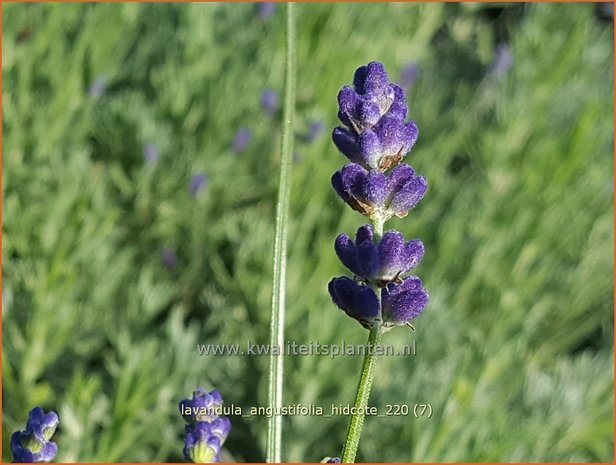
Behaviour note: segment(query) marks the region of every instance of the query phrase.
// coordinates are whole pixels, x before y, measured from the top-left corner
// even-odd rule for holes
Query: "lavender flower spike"
[[[334,129],[332,136],[334,142],[340,151],[352,161],[366,168],[384,171],[400,163],[416,142],[418,135],[418,129],[414,122],[404,122],[408,111],[404,90],[399,86],[389,83],[387,74],[382,64],[377,62],[372,62],[366,66],[362,66],[356,71],[354,79],[354,89],[347,86],[343,87],[338,96],[339,108],[338,117],[346,127],[338,127]]]
[[[422,242],[418,240],[405,242],[403,235],[395,230],[387,231],[378,243],[374,242],[373,229],[371,225],[364,225],[357,230],[355,243],[346,234],[342,234],[337,237],[335,244],[335,250],[342,263],[357,276],[379,287],[383,287],[390,282],[401,282],[400,278],[418,265],[424,254],[424,247]]]
[[[11,449],[13,456],[13,462],[18,463],[26,463],[49,462],[54,459],[58,451],[57,445],[50,441],[59,423],[58,415],[54,412],[45,413],[41,407],[35,407],[30,411],[25,430],[16,432],[11,436]]]
[[[192,399],[184,399],[179,404],[180,413],[187,423],[185,427],[185,439],[183,452],[186,460],[195,463],[212,463],[220,461],[220,450],[231,429],[231,423],[228,418],[220,416],[222,410],[223,400],[221,394],[216,390],[208,392],[204,388],[199,388],[193,392]]]

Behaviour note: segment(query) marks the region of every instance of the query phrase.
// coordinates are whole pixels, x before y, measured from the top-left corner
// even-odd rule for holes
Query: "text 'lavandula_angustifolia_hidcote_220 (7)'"
[[[406,120],[408,110],[404,90],[399,86],[390,82],[383,65],[375,61],[356,69],[352,87],[344,86],[338,94],[339,109],[338,116],[343,125],[334,129],[332,136],[335,145],[351,161],[332,175],[332,185],[337,193],[350,207],[368,218],[371,222],[357,229],[354,240],[345,234],[340,234],[335,240],[335,250],[343,265],[353,274],[353,278],[337,277],[329,282],[329,291],[335,305],[370,331],[369,346],[378,345],[384,332],[396,326],[406,325],[422,313],[428,303],[428,294],[419,278],[407,275],[423,259],[424,247],[420,240],[406,241],[402,233],[394,230],[383,232],[385,222],[393,217],[405,217],[425,195],[428,186],[425,178],[416,174],[410,165],[401,163],[418,139],[418,128],[414,122]],[[355,405],[360,411],[367,403],[374,374],[376,356],[368,351],[363,364]],[[352,415],[341,462],[354,462],[363,423],[363,414]]]

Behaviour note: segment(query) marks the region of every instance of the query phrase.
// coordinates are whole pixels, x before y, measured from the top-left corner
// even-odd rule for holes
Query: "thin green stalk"
[[[374,349],[376,345],[380,344],[383,333],[383,328],[381,324],[381,309],[379,309],[379,315],[375,326],[370,331],[367,343],[368,349],[365,354],[356,396],[354,405],[356,414],[351,417],[346,439],[341,460],[344,463],[354,463],[363,427],[365,415],[364,413],[367,406],[374,378],[377,357]],[[373,225],[375,239],[378,240],[382,237],[384,222],[379,218],[374,218]],[[377,295],[380,301],[379,293]]]
[[[374,377],[377,356],[374,352],[375,345],[380,344],[383,333],[383,328],[380,324],[371,329],[368,340],[368,346],[370,350],[366,351],[354,406],[357,413],[351,417],[341,461],[344,463],[354,463],[362,431],[365,416],[363,412],[367,406]]]
[[[276,216],[274,251],[274,270],[271,315],[270,338],[271,347],[277,346],[281,349],[284,345],[285,296],[286,288],[286,260],[289,208],[290,190],[290,171],[293,148],[293,128],[295,112],[296,62],[294,3],[287,3],[286,52],[285,97],[283,116],[283,127],[279,186]],[[273,354],[277,351],[271,351],[269,371],[268,402],[270,406],[279,411],[282,406],[283,398],[283,356]],[[282,417],[278,415],[272,415],[268,420],[266,450],[266,462],[271,463],[281,463]]]

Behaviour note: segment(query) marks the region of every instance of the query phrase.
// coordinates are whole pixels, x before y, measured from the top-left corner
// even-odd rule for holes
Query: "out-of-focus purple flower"
[[[308,131],[305,137],[305,142],[310,143],[314,142],[318,138],[320,137],[323,132],[324,128],[324,123],[320,120],[311,121]]]
[[[245,151],[252,137],[252,132],[247,128],[243,127],[238,130],[235,136],[232,143],[232,149],[237,155]]]
[[[54,412],[45,413],[41,407],[34,407],[29,414],[25,431],[16,431],[11,437],[11,449],[13,456],[13,461],[17,463],[26,463],[49,462],[56,456],[58,449],[55,443],[50,441],[59,423],[59,416]]]
[[[509,70],[513,66],[514,60],[513,55],[509,46],[504,43],[502,43],[497,46],[495,53],[495,57],[488,74],[495,78],[500,78],[504,76]]]
[[[185,427],[184,457],[187,461],[197,463],[212,463],[220,461],[219,452],[231,429],[231,423],[228,418],[220,416],[223,402],[221,394],[216,390],[209,392],[202,388],[193,391],[193,399],[184,399],[179,404],[180,413],[187,423]]]
[[[153,143],[148,143],[144,145],[143,152],[143,156],[145,161],[150,164],[154,164],[158,161],[160,153],[158,147]]]
[[[266,89],[261,96],[261,103],[263,108],[266,113],[272,116],[275,115],[278,109],[278,94],[274,91],[270,89]]]
[[[198,173],[193,176],[189,185],[189,194],[193,197],[195,197],[203,190],[207,183],[207,176],[203,173]]]
[[[408,90],[412,87],[419,76],[420,72],[420,68],[419,64],[415,62],[411,62],[404,67],[400,75],[400,85],[404,88]]]
[[[164,266],[167,268],[172,270],[176,268],[178,263],[177,257],[174,251],[170,249],[164,249],[161,253],[161,260]]]
[[[402,234],[396,230],[387,231],[377,244],[374,240],[373,229],[371,225],[364,225],[357,230],[355,242],[345,234],[340,234],[337,238],[335,244],[336,253],[343,264],[358,277],[363,279],[379,287],[383,287],[388,283],[394,281],[401,281],[401,277],[419,264],[424,254],[424,247],[422,241],[416,240],[406,242]]]
[[[339,150],[352,161],[370,169],[384,171],[400,163],[405,155],[411,150],[418,137],[418,129],[414,122],[404,122],[408,109],[403,88],[389,83],[387,74],[382,64],[377,62],[373,62],[357,69],[354,79],[354,89],[345,85],[338,95],[339,109],[338,115],[340,120],[346,127],[336,127],[331,137]]]
[[[428,304],[429,298],[427,291],[423,287],[421,280],[415,276],[409,276],[401,284],[389,283],[381,292],[382,311],[383,327],[389,328],[406,324],[420,315]]]
[[[341,459],[338,457],[326,457],[320,462],[323,463],[341,463]]]
[[[108,83],[108,79],[106,75],[101,75],[91,84],[88,91],[88,95],[92,98],[98,98],[104,95]]]
[[[371,328],[379,312],[379,302],[374,292],[369,286],[361,284],[347,277],[339,277],[331,280],[328,286],[328,289],[334,303],[349,316],[357,320],[366,328]]]
[[[414,171],[410,166],[403,164],[398,166],[387,175],[378,171],[368,171],[358,164],[350,163],[335,173],[332,178],[332,185],[341,198],[356,211],[371,218],[377,218],[384,221],[394,216],[403,217],[422,199],[427,190],[427,183],[424,177],[415,175]]]
[[[266,20],[270,18],[275,12],[276,8],[276,2],[260,2],[256,4],[257,10],[257,16],[262,20]]]

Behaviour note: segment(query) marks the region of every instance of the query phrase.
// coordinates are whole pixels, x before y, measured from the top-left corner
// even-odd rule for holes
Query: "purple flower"
[[[494,60],[492,64],[488,73],[491,76],[495,78],[499,78],[505,75],[512,66],[514,62],[513,55],[509,46],[504,43],[502,43],[497,46]]]
[[[270,89],[266,89],[261,96],[261,102],[262,106],[266,113],[272,116],[277,112],[278,108],[278,94],[274,91]]]
[[[379,302],[373,290],[368,286],[359,283],[347,277],[339,277],[331,280],[328,286],[328,289],[334,303],[349,316],[359,321],[361,325],[369,329],[373,326],[375,318],[377,318],[379,311]]]
[[[265,21],[271,17],[274,13],[276,9],[276,2],[258,2],[257,5],[257,15],[260,19]]]
[[[314,142],[317,138],[321,136],[322,132],[323,132],[324,126],[323,122],[319,120],[313,120],[310,124],[308,131],[304,138],[306,143],[310,143]]]
[[[345,85],[338,95],[339,109],[338,115],[340,120],[346,127],[336,127],[332,134],[333,140],[339,150],[352,161],[370,169],[385,171],[401,162],[403,158],[412,148],[418,137],[418,129],[414,122],[404,122],[408,109],[403,88],[394,84],[390,84],[382,63],[373,62],[368,65],[360,67],[355,73],[353,89]]]
[[[382,314],[383,324],[385,328],[390,328],[394,326],[405,325],[420,315],[428,304],[429,298],[427,291],[423,288],[421,280],[415,276],[411,276],[403,280],[401,284],[390,283],[381,290]]]
[[[427,190],[427,183],[424,177],[415,175],[414,171],[410,166],[403,164],[398,166],[388,174],[377,171],[368,171],[358,164],[352,162],[333,174],[332,185],[340,197],[355,210],[364,215],[373,218],[379,218],[384,221],[394,216],[403,217],[422,199]]]
[[[242,127],[237,132],[232,143],[232,150],[237,154],[242,153],[247,147],[250,141],[252,136],[251,132],[248,128]]]
[[[382,324],[385,329],[390,329],[395,326],[405,325],[420,315],[427,305],[429,299],[427,291],[423,287],[420,279],[415,276],[406,277],[401,283],[389,282],[381,291],[382,310],[381,317]],[[367,328],[373,327],[379,315],[379,302],[373,289],[366,285],[361,284],[347,277],[338,277],[329,282],[329,291],[334,303],[348,315]]]
[[[223,405],[223,400],[219,391],[215,390],[208,393],[204,388],[199,388],[193,392],[192,399],[185,399],[179,402],[179,410],[187,423],[192,424],[205,421],[210,422],[219,416],[215,411]]]
[[[378,243],[374,242],[373,229],[371,225],[364,225],[357,230],[355,243],[347,234],[340,234],[337,238],[335,244],[336,253],[343,264],[358,277],[363,279],[379,287],[383,287],[388,283],[394,281],[401,281],[401,276],[407,273],[418,265],[424,254],[424,247],[422,242],[418,240],[406,242],[401,232],[392,230],[385,233]]]
[[[326,457],[320,462],[323,463],[341,463],[341,459],[338,457]]]
[[[145,161],[150,164],[154,164],[158,161],[160,153],[158,148],[155,144],[151,143],[147,143],[144,147],[143,152],[143,156]]]
[[[192,197],[196,197],[204,188],[207,182],[207,176],[202,173],[198,173],[192,177],[191,181],[189,185],[189,193]]]
[[[161,253],[161,260],[164,266],[172,270],[176,268],[177,266],[178,260],[177,262],[177,257],[174,251],[170,249],[164,249]]]
[[[106,75],[102,75],[96,79],[91,85],[88,91],[88,95],[92,98],[96,98],[101,97],[104,93],[107,87],[108,79]]]
[[[419,64],[415,62],[411,62],[404,67],[400,75],[400,83],[402,87],[406,89],[410,89],[418,78],[420,73],[420,69]]]
[[[179,404],[179,411],[187,423],[185,427],[184,457],[187,461],[197,463],[209,463],[218,462],[220,450],[231,429],[231,423],[228,418],[219,416],[223,402],[221,394],[216,390],[208,392],[204,388],[199,388],[193,392],[193,398],[182,400]]]
[[[58,415],[54,412],[45,413],[41,407],[34,407],[29,414],[25,431],[14,432],[11,438],[11,449],[13,456],[13,461],[19,463],[49,462],[56,456],[58,449],[55,443],[50,441],[59,423]]]

